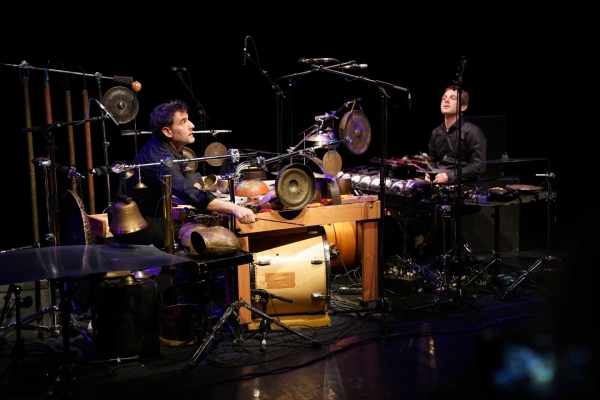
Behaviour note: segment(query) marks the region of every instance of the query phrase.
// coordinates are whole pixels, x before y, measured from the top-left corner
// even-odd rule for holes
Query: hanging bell
[[[112,204],[112,219],[109,226],[110,230],[113,234],[125,234],[137,232],[147,227],[148,223],[139,211],[137,204],[130,197],[122,196],[116,202]]]

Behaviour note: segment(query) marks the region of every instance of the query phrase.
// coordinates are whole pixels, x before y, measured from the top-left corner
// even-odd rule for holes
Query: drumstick
[[[273,222],[283,223],[296,225],[301,226],[305,226],[304,224],[291,222],[287,221],[279,221],[267,219],[257,218],[254,219],[259,220]]]

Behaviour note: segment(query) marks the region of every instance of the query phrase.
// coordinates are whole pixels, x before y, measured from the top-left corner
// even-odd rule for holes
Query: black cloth
[[[485,172],[486,166],[486,155],[487,139],[479,127],[463,118],[460,120],[461,126],[461,134],[460,151],[458,154],[458,160],[460,160],[462,181],[472,182],[477,180],[479,175]],[[450,128],[447,133],[444,122],[432,131],[429,142],[429,161],[432,168],[443,169],[449,169],[448,176],[450,181],[456,182],[456,173],[455,169],[458,126],[458,119]]]
[[[152,244],[161,249],[164,245],[164,222],[162,217],[163,203],[163,175],[171,175],[171,191],[173,196],[197,209],[199,213],[204,212],[209,203],[217,197],[213,193],[198,189],[193,184],[198,183],[204,186],[204,182],[200,173],[186,170],[186,163],[179,162],[169,163],[174,160],[181,160],[185,158],[182,152],[177,152],[169,143],[161,141],[152,135],[150,140],[145,144],[133,160],[132,165],[141,165],[141,180],[148,188],[138,189],[134,187],[138,182],[137,173],[126,181],[126,195],[132,198],[136,203],[140,212],[149,223],[148,227],[138,232],[114,236],[120,243],[135,244]],[[178,221],[174,221],[176,238],[181,225]],[[162,163],[163,165],[144,165]]]

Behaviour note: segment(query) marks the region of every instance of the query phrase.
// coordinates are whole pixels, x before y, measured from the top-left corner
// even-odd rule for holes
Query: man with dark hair
[[[455,165],[457,158],[461,165],[461,172],[462,182],[477,181],[478,176],[486,171],[486,152],[487,140],[480,128],[463,118],[463,113],[467,110],[469,103],[469,94],[462,89],[459,103],[457,87],[450,86],[445,89],[440,106],[445,121],[431,132],[429,143],[429,162],[432,168],[448,170],[447,172],[437,173],[433,179],[434,184],[452,183],[457,181]],[[459,129],[459,123],[461,139],[457,154],[457,137]],[[431,182],[429,174],[425,174],[425,181]]]
[[[243,224],[255,223],[255,215],[251,209],[237,205],[229,201],[218,199],[213,193],[203,190],[204,182],[200,173],[187,169],[185,163],[169,163],[168,161],[185,159],[182,149],[195,141],[193,131],[194,125],[188,118],[188,105],[180,100],[174,100],[157,106],[152,112],[150,118],[150,127],[153,135],[137,154],[132,163],[134,165],[157,164],[157,165],[144,166],[140,169],[142,181],[147,187],[142,189],[135,188],[138,179],[128,179],[126,183],[126,194],[136,202],[140,212],[148,222],[148,227],[133,233],[114,235],[118,242],[132,244],[151,244],[162,249],[165,243],[164,222],[162,217],[163,185],[164,187],[163,175],[171,175],[171,193],[184,203],[196,208],[198,213],[211,212],[230,214]],[[175,239],[181,226],[180,221],[175,221]]]

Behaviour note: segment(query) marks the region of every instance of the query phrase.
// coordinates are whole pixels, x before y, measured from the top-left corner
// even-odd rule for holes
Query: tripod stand
[[[551,256],[551,241],[552,237],[551,220],[551,207],[554,203],[555,200],[550,181],[549,179],[548,184],[548,197],[546,198],[547,206],[547,253],[546,257],[538,259],[532,266],[518,277],[504,292],[501,297],[502,300],[524,280],[527,279],[533,282],[529,276],[532,273],[545,261],[549,263],[552,261],[558,260],[558,258]],[[546,176],[550,178],[554,177],[553,173],[546,174]]]
[[[240,300],[232,302],[223,314],[209,335],[195,353],[188,364],[184,367],[183,372],[186,373],[190,371],[196,364],[201,354],[209,344],[214,337],[216,333],[223,325],[232,314],[235,316],[235,324],[234,331],[235,333],[234,344],[238,345],[243,343],[242,330],[239,320],[240,320],[239,311],[240,307],[243,307],[255,313],[270,323],[274,324],[289,332],[294,334],[316,346],[321,346],[321,343],[305,336],[286,325],[268,315],[249,305],[244,300],[240,299]]]

